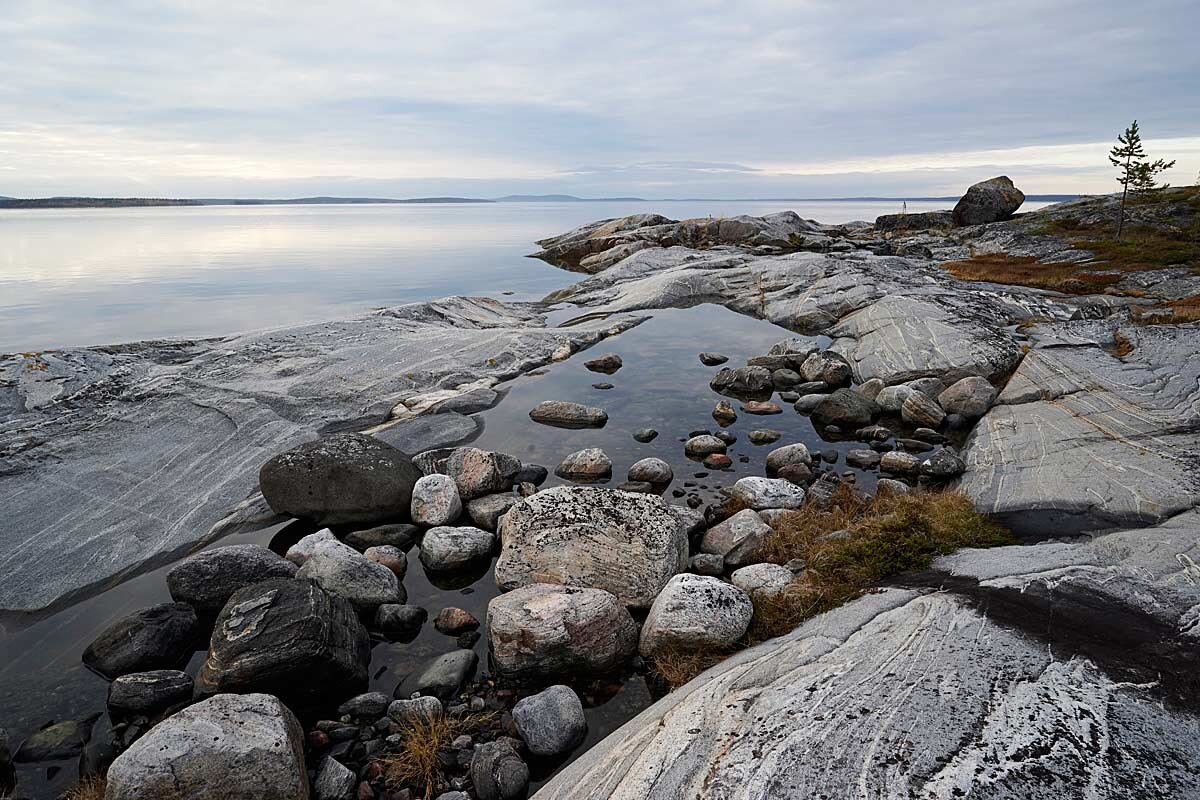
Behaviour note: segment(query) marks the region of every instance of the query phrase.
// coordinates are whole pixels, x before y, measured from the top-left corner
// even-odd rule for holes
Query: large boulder
[[[612,475],[612,461],[601,448],[588,448],[570,454],[564,458],[555,470],[555,474],[565,479],[582,482],[592,482],[605,480]]]
[[[521,468],[521,462],[514,457],[504,453],[486,451],[471,447],[464,447],[453,450],[446,459],[443,466],[444,472],[454,480],[458,488],[461,500],[466,501],[489,494],[507,491],[512,488],[515,479]]]
[[[529,770],[517,751],[508,741],[502,739],[484,743],[475,749],[470,765],[470,777],[477,797],[481,800],[515,800],[525,797],[529,776]]]
[[[831,351],[819,351],[811,354],[803,361],[800,367],[800,374],[804,381],[815,382],[822,382],[832,387],[839,387],[850,383],[852,376],[852,368],[845,358],[839,354]]]
[[[881,413],[881,408],[874,400],[850,389],[842,388],[825,397],[810,413],[815,425],[835,425],[845,430],[850,430],[867,425]]]
[[[121,675],[151,670],[176,668],[185,664],[201,638],[202,633],[194,608],[184,603],[165,603],[130,613],[115,622],[98,635],[83,652],[82,659],[85,665],[111,680]]]
[[[110,712],[125,714],[150,714],[191,699],[193,692],[193,678],[185,672],[178,670],[155,670],[120,676],[109,685],[107,703]]]
[[[323,541],[314,550],[297,572],[295,577],[311,579],[316,582],[328,593],[349,600],[360,613],[373,612],[379,605],[406,602],[406,594],[395,572],[387,566],[370,558],[347,545],[337,541]]]
[[[730,491],[733,497],[755,511],[771,509],[784,509],[795,510],[803,505],[805,494],[804,489],[784,479],[775,479],[752,476],[737,480]]]
[[[756,366],[748,366],[737,368],[722,368],[710,382],[710,388],[719,393],[737,397],[748,397],[769,396],[773,390],[773,384],[770,370],[764,367]]]
[[[1024,202],[1025,196],[1007,176],[1000,176],[972,185],[953,208],[953,220],[955,225],[964,226],[981,224],[999,221],[1010,218]]]
[[[753,615],[753,605],[748,595],[740,589],[715,577],[681,573],[671,580],[652,605],[641,632],[639,651],[643,656],[654,657],[676,650],[724,649],[731,646],[746,633]]]
[[[172,599],[192,606],[198,613],[216,615],[233,593],[244,586],[277,577],[288,578],[296,574],[297,566],[264,547],[252,544],[244,544],[220,547],[194,555],[174,566],[165,577]]]
[[[958,381],[940,393],[936,401],[947,414],[958,414],[965,418],[972,419],[980,417],[987,413],[997,396],[996,388],[986,379],[979,377],[967,377]]]
[[[950,228],[954,225],[953,213],[949,211],[933,211],[931,212],[906,213],[883,215],[876,218],[875,227],[879,232],[885,233]]]
[[[336,692],[343,697],[366,689],[370,649],[369,635],[349,601],[329,593],[314,581],[274,579],[235,591],[216,621],[208,654],[197,678],[197,687],[204,693],[229,692],[269,692],[300,708],[308,707]]]
[[[414,695],[434,697],[444,702],[456,697],[461,689],[473,675],[478,665],[478,657],[472,650],[458,649],[434,658],[405,677],[396,687],[393,696],[401,700],[410,698]],[[389,707],[389,711],[395,718],[397,710]]]
[[[413,487],[422,474],[404,453],[373,437],[352,433],[340,433],[327,436],[285,452],[269,460],[260,470],[259,480],[262,493],[272,510],[278,513],[311,520],[323,525],[381,522],[408,515]]]
[[[457,485],[450,476],[435,473],[421,477],[415,484],[411,502],[411,517],[414,523],[430,527],[444,526],[454,522],[461,514],[463,509]]]
[[[638,628],[629,612],[614,595],[604,590],[535,583],[493,598],[488,605],[487,621],[489,646],[496,674],[517,681],[535,681],[549,678],[601,674],[617,669],[633,654],[637,646]]]
[[[194,800],[211,797],[226,800],[307,800],[310,796],[305,768],[303,730],[294,716],[277,698],[264,694],[221,694],[184,709],[155,726],[114,760],[107,773],[106,800]]]
[[[563,487],[544,490],[511,507],[500,524],[502,551],[495,567],[496,583],[505,591],[535,583],[549,583],[603,589],[615,595],[627,606],[647,609],[666,582],[687,567],[688,539],[684,526],[662,498],[595,487]]]

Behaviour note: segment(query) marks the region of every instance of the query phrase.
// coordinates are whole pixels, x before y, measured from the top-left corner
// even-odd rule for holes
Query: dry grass
[[[808,619],[863,595],[891,576],[928,567],[935,557],[966,547],[986,547],[1016,543],[1010,532],[977,511],[967,496],[954,492],[916,492],[906,495],[884,494],[869,498],[859,495],[849,485],[840,484],[826,511],[810,505],[780,517],[763,553],[765,560],[782,564],[797,558],[805,560],[806,570],[783,592],[769,599],[756,598],[754,617],[741,646],[748,646],[789,632]],[[674,689],[725,658],[730,653],[672,651],[655,658],[650,666]],[[828,534],[842,530],[850,532],[843,538],[827,538]]]
[[[1099,293],[1121,279],[1123,275],[1113,272],[1098,272],[1095,264],[1087,266],[1068,262],[1038,263],[1034,257],[1017,257],[1002,253],[974,255],[969,259],[945,263],[942,267],[960,280],[981,281],[1007,285],[1017,285],[1051,290],[1074,294],[1088,294]]]
[[[425,798],[430,798],[447,789],[437,755],[439,750],[449,748],[456,737],[465,734],[475,734],[491,721],[495,715],[487,714],[452,718],[448,716],[420,717],[405,723],[401,726],[402,742],[398,751],[380,757],[375,761],[382,767],[384,780],[390,788],[416,787],[419,791],[423,790]]]
[[[63,794],[60,800],[103,800],[106,788],[105,780],[101,777],[93,775],[82,779]]]
[[[1133,309],[1132,314],[1133,323],[1141,325],[1158,324],[1182,324],[1200,321],[1200,294],[1171,301],[1164,301],[1151,307],[1140,307]]]
[[[1123,357],[1130,354],[1134,348],[1132,342],[1123,334],[1118,330],[1113,333],[1114,344],[1106,350],[1111,354],[1118,357]]]

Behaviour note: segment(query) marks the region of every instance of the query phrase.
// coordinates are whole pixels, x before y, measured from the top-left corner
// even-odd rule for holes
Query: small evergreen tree
[[[1134,120],[1130,126],[1118,137],[1118,143],[1110,152],[1109,159],[1112,165],[1121,171],[1117,181],[1123,188],[1116,236],[1116,240],[1121,241],[1127,197],[1131,190],[1138,196],[1157,190],[1156,175],[1174,166],[1174,160],[1167,162],[1160,159],[1153,162],[1149,161],[1143,148],[1138,122]]]

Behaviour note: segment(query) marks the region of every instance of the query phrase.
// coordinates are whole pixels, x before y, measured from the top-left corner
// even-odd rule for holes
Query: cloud
[[[235,5],[177,1],[9,0],[0,24],[7,73],[0,83],[0,194],[153,192],[178,196],[208,189],[245,196],[310,185],[330,193],[365,185],[391,191],[442,194],[452,190],[707,193],[787,191],[839,195],[871,182],[920,195],[971,179],[986,166],[1053,191],[1101,191],[1112,187],[1102,151],[1132,117],[1140,118],[1154,154],[1179,159],[1175,182],[1190,180],[1200,166],[1194,143],[1200,132],[1200,51],[1195,45],[1200,9],[1193,0],[1149,0],[1135,10],[1115,0],[1018,0],[985,6],[916,0],[896,7],[858,0],[636,3],[499,0],[472,9],[423,0],[353,0],[324,4],[255,0]]]

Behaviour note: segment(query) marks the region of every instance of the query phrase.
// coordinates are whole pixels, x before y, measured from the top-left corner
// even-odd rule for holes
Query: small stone
[[[712,435],[727,445],[731,445],[737,441],[737,436],[726,430],[721,430]]]
[[[599,390],[610,390],[614,388],[613,384],[605,382],[598,383],[593,383],[592,388]]]
[[[603,409],[585,406],[578,403],[559,401],[544,401],[529,412],[530,418],[536,422],[555,427],[572,429],[604,427],[608,420],[608,415]]]
[[[747,413],[755,415],[772,415],[782,413],[782,409],[777,403],[766,401],[747,401],[742,403],[742,410]]]
[[[462,514],[462,505],[457,486],[454,480],[449,476],[440,474],[430,474],[422,477],[414,485],[410,511],[413,522],[428,527],[444,526],[456,520]]]
[[[719,423],[723,425],[729,425],[736,421],[737,417],[737,413],[732,404],[726,400],[720,400],[714,408],[711,415]]]
[[[812,469],[808,466],[801,463],[787,465],[780,469],[775,473],[775,477],[785,480],[798,486],[804,486],[811,480],[814,474]]]
[[[785,467],[798,464],[808,466],[812,464],[812,458],[806,446],[800,442],[778,448],[770,452],[766,457],[765,464],[768,475],[779,472]]]
[[[808,394],[826,394],[832,391],[833,387],[822,381],[809,381],[797,385],[793,387],[793,391],[801,396]]]
[[[374,622],[374,627],[387,635],[393,637],[415,636],[427,619],[427,612],[421,606],[400,604],[382,604],[376,611]]]
[[[772,371],[772,384],[778,390],[783,390],[794,386],[804,381],[801,375],[791,369],[783,368]]]
[[[470,765],[470,775],[478,800],[514,800],[525,795],[530,770],[513,747],[500,740],[484,743],[476,749]]]
[[[81,753],[91,733],[94,719],[86,721],[66,720],[41,729],[30,736],[22,743],[13,756],[13,761],[17,763],[35,763],[73,758]]]
[[[379,692],[367,692],[353,697],[339,705],[337,710],[339,715],[347,715],[355,719],[374,721],[385,715],[391,700],[386,694]]]
[[[901,418],[913,425],[937,429],[941,425],[945,417],[945,412],[936,402],[920,392],[915,392],[903,402],[901,409]]]
[[[467,505],[467,513],[473,523],[480,528],[489,531],[494,531],[498,526],[500,518],[514,505],[518,502],[518,497],[510,492],[486,495],[469,501]]]
[[[896,385],[883,388],[876,396],[875,401],[885,413],[899,414],[904,403],[911,396],[917,391],[906,385]]]
[[[782,402],[793,403],[799,399],[800,394],[794,391],[784,391],[779,393],[779,397]]]
[[[753,510],[747,509],[737,513],[706,531],[700,545],[701,552],[721,557],[722,567],[727,563],[731,566],[736,567],[751,563],[756,559],[771,533],[771,529]]]
[[[540,486],[547,480],[549,473],[546,467],[536,464],[523,464],[521,468],[514,479],[515,483],[528,483],[536,486]]]
[[[193,696],[193,678],[185,672],[177,670],[156,670],[129,674],[116,678],[109,686],[107,704],[110,712],[128,715],[135,714],[150,715],[180,703],[188,702]]]
[[[878,425],[873,425],[859,429],[856,433],[857,438],[863,441],[872,442],[870,441],[881,442],[888,440],[893,435],[891,430],[884,426]]]
[[[130,613],[110,625],[83,651],[82,658],[84,664],[110,680],[125,674],[178,667],[186,663],[201,635],[201,631],[196,614],[191,606],[180,603],[165,603]]]
[[[619,370],[624,365],[621,358],[618,354],[608,353],[585,362],[584,365],[589,371],[611,374]]]
[[[729,455],[718,453],[707,455],[703,462],[704,466],[716,470],[727,469],[731,467],[733,462]]]
[[[316,800],[351,800],[355,795],[357,780],[355,773],[330,756],[321,759],[313,786],[313,795]]]
[[[847,452],[846,459],[846,463],[850,466],[862,469],[873,469],[879,466],[881,459],[881,455],[872,450],[862,449],[854,449]]]
[[[485,451],[471,447],[455,448],[445,459],[444,472],[454,479],[459,491],[460,500],[467,501],[488,494],[493,494],[510,490],[521,467],[519,460],[507,454]]]
[[[810,354],[803,362],[799,371],[805,381],[821,381],[832,387],[843,386],[849,384],[852,376],[852,371],[850,366],[843,357],[831,351],[822,351]]]
[[[911,436],[916,439],[933,444],[938,444],[946,441],[946,437],[936,431],[929,428],[917,428]]]
[[[400,698],[408,698],[414,694],[429,695],[445,702],[455,697],[474,673],[478,663],[478,656],[470,650],[458,649],[433,659],[422,669],[418,669],[405,678],[397,687],[393,696]]]
[[[644,494],[655,494],[656,492],[654,485],[644,481],[627,481],[615,486],[616,490]]]
[[[640,443],[648,443],[654,440],[658,436],[658,432],[651,428],[644,428],[638,430],[633,433],[633,438]]]
[[[870,399],[875,400],[880,392],[886,385],[882,379],[878,378],[873,378],[854,388],[855,391]]]
[[[898,451],[893,451],[883,454],[879,466],[882,471],[899,474],[916,474],[920,468],[921,460],[916,456],[909,453]]]
[[[599,448],[589,448],[572,453],[564,458],[555,471],[556,475],[565,479],[579,482],[598,481],[611,477],[612,471],[612,463],[608,456]]]
[[[989,381],[981,377],[967,377],[958,381],[939,394],[937,399],[940,406],[948,413],[957,414],[969,419],[982,417],[990,408],[997,396],[996,390]]]
[[[481,623],[469,612],[457,607],[448,607],[441,610],[434,621],[434,627],[440,632],[447,635],[456,636],[465,632],[477,629]]]
[[[785,591],[794,579],[794,573],[786,567],[768,563],[759,563],[746,566],[734,571],[730,577],[731,582],[750,596],[751,600],[757,603],[774,598]]]
[[[726,443],[710,435],[699,435],[688,439],[684,446],[685,455],[694,458],[701,458],[714,453],[725,453],[727,447]]]
[[[901,448],[909,452],[918,453],[928,452],[933,449],[933,445],[923,441],[915,439],[903,438],[898,438],[895,443]]]
[[[920,474],[938,480],[945,480],[956,477],[966,471],[965,461],[949,448],[941,448],[922,460],[919,467]]]
[[[396,699],[387,706],[386,713],[389,718],[402,725],[409,725],[423,721],[433,720],[441,717],[444,713],[442,702],[436,697],[426,695],[413,698]]]
[[[748,439],[753,445],[762,445],[771,444],[777,441],[782,437],[782,433],[778,431],[770,429],[757,429],[749,432]]]
[[[699,553],[691,557],[689,564],[691,571],[699,575],[720,576],[724,571],[724,560],[721,555],[713,553]]]
[[[737,368],[723,368],[710,382],[710,388],[719,393],[734,396],[745,396],[764,395],[769,396],[773,389],[771,381],[771,372],[764,367],[752,366]]]
[[[910,494],[910,487],[906,484],[897,480],[886,478],[879,478],[876,485],[877,494],[883,495],[890,494]]]
[[[939,379],[935,377],[925,377],[909,381],[905,384],[911,388],[923,394],[930,399],[936,401],[938,397],[946,388],[945,384]]]
[[[370,547],[390,545],[403,550],[408,550],[416,540],[421,530],[414,525],[404,523],[398,524],[386,524],[352,532],[347,534],[344,539],[345,543],[363,552]]]
[[[827,395],[823,394],[803,394],[793,405],[794,410],[802,414],[810,414],[827,399]]]
[[[667,462],[658,458],[647,458],[635,462],[628,470],[628,480],[643,482],[650,484],[669,484],[673,479],[673,470]]]
[[[732,495],[743,502],[751,509],[757,510],[776,508],[798,509],[803,505],[805,493],[803,489],[786,480],[755,477],[748,477],[737,480],[732,490]]]
[[[404,579],[407,569],[407,558],[404,552],[395,546],[386,545],[367,548],[363,554],[367,559],[386,567],[394,573],[399,581]]]
[[[709,352],[703,352],[699,354],[699,358],[702,364],[706,366],[717,366],[727,362],[729,358],[721,354]]]
[[[555,685],[519,701],[512,710],[513,721],[520,736],[531,753],[538,756],[553,756],[571,751],[582,742],[587,732],[587,724],[579,697],[569,686]]]
[[[882,411],[876,402],[852,390],[842,388],[825,397],[823,401],[812,409],[811,415],[815,425],[827,426],[831,425],[854,429],[870,423]]]

